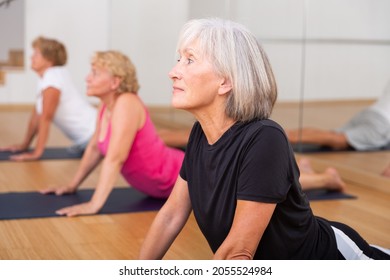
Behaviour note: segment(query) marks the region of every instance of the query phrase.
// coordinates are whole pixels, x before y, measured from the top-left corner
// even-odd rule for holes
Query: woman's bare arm
[[[188,191],[187,182],[179,176],[174,187],[172,192],[167,201],[158,213],[151,226],[146,236],[140,251],[139,259],[162,259],[175,239],[182,229],[187,221],[192,209]]]

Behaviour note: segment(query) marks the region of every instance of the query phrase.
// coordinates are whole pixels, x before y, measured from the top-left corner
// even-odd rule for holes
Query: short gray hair
[[[217,18],[212,18],[208,19],[196,19],[188,21],[183,27],[178,42],[178,49],[184,48],[192,42],[197,41],[199,45],[201,53],[208,59],[213,66],[217,74],[225,78],[229,79],[232,84],[232,89],[228,97],[226,107],[226,114],[235,120],[244,122],[256,119],[266,119],[271,115],[273,107],[277,97],[277,88],[274,76],[269,61],[265,52],[252,33],[242,25],[234,22]]]

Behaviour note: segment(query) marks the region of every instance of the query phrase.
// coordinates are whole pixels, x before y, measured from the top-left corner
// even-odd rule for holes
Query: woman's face
[[[201,55],[197,42],[195,42],[179,50],[179,58],[176,64],[169,73],[169,77],[173,80],[173,90],[172,105],[176,108],[192,111],[208,107],[212,105],[217,97],[221,86],[224,80],[216,74],[211,63],[205,57]]]
[[[115,93],[118,87],[118,79],[110,74],[105,68],[92,65],[90,72],[86,77],[87,89],[87,95],[90,96],[101,97],[110,93]]]
[[[39,48],[34,48],[33,51],[31,58],[31,66],[32,70],[33,70],[40,75],[42,75],[45,71],[48,68],[52,66],[52,62],[43,57],[43,56]]]

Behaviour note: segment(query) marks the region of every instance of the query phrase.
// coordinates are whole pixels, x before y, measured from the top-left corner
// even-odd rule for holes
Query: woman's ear
[[[121,80],[119,77],[113,77],[111,85],[111,88],[116,91],[119,87],[120,86]]]
[[[218,91],[218,94],[223,95],[229,93],[232,89],[232,85],[229,79],[226,79],[224,78],[221,83]]]

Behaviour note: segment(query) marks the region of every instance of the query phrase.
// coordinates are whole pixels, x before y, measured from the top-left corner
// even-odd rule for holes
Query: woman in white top
[[[31,114],[26,135],[22,143],[2,148],[1,150],[14,152],[25,151],[16,155],[11,156],[11,159],[21,161],[39,159],[43,154],[49,135],[50,126],[52,122],[75,144],[71,147],[69,151],[82,152],[86,146],[94,131],[96,120],[96,109],[83,98],[76,89],[65,66],[67,59],[67,55],[65,47],[63,44],[55,40],[42,37],[39,37],[33,41],[32,46],[34,50],[31,58],[32,68],[39,76],[37,100],[36,105]],[[27,151],[35,137],[37,138],[35,148],[31,151]]]

